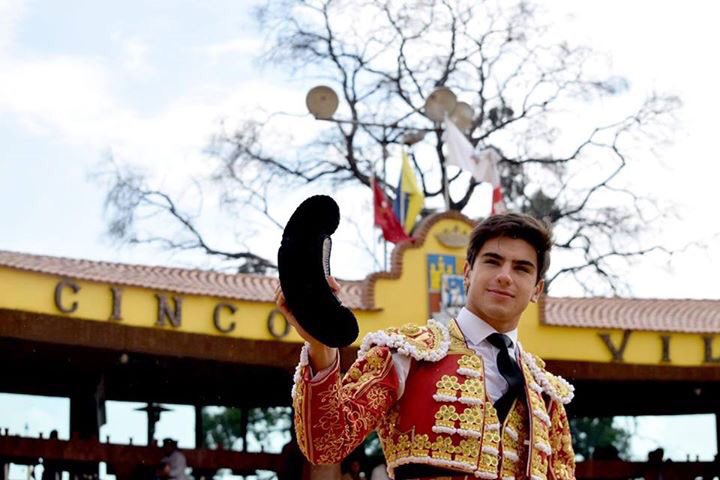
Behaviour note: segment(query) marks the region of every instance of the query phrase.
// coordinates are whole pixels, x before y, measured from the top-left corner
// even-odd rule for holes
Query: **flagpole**
[[[400,188],[398,194],[400,197],[400,220],[404,231],[405,229],[406,218],[405,203],[405,196],[403,191],[404,159],[405,154],[406,156],[405,148],[406,147],[402,147],[401,157],[402,161],[401,163],[400,180]]]
[[[443,183],[443,193],[446,209],[448,212],[450,209],[449,184],[448,180],[447,163],[447,158],[443,158],[443,162],[441,166],[441,170]],[[438,134],[445,143],[445,134]],[[450,121],[447,114],[445,114],[445,121],[446,123]],[[438,133],[441,128],[441,126],[438,122]]]
[[[444,194],[444,198],[446,206],[446,210],[449,211],[450,209],[449,185],[448,180],[447,170],[447,166],[443,165],[443,174]]]
[[[382,146],[382,168],[383,180],[386,181],[386,163],[388,155],[387,149],[387,145],[384,131]],[[388,257],[387,248],[387,240],[383,237],[383,267],[384,271],[388,270],[387,266],[388,262],[387,257]]]

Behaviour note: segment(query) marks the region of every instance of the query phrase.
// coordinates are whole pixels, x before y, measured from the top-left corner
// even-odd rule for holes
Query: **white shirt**
[[[389,480],[389,477],[387,473],[387,468],[385,464],[377,465],[372,471],[370,476],[370,480]]]
[[[507,391],[509,386],[506,380],[500,375],[497,364],[497,355],[500,350],[487,341],[487,337],[493,333],[498,333],[495,329],[482,319],[463,307],[457,316],[456,321],[467,342],[468,347],[481,357],[484,363],[486,392],[493,404]],[[402,397],[411,365],[411,357],[398,352],[393,352],[392,359],[399,381],[398,400]],[[503,333],[513,341],[508,350],[511,357],[517,359],[517,343],[518,333],[517,329]],[[318,382],[325,378],[335,367],[339,361],[337,354],[336,359],[332,365],[314,375],[311,381]]]
[[[468,347],[483,359],[485,374],[485,383],[488,396],[493,403],[500,398],[508,389],[508,382],[500,375],[497,365],[497,355],[500,350],[487,341],[487,337],[493,333],[498,333],[495,329],[482,319],[463,307],[457,316],[456,321],[467,342]],[[412,360],[407,355],[396,352],[393,355],[393,361],[399,381],[398,399],[402,396]],[[517,352],[516,348],[518,333],[517,329],[503,333],[513,341],[508,350],[511,357],[517,359]]]
[[[172,480],[189,480],[185,473],[187,467],[186,458],[179,450],[175,450],[167,456],[162,459],[162,462],[166,463],[170,466],[169,478]]]

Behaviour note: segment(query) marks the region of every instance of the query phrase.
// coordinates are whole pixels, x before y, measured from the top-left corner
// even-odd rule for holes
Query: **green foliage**
[[[372,431],[364,441],[364,452],[367,457],[384,457],[380,440],[378,435],[376,431]]]
[[[620,458],[627,458],[629,454],[631,432],[628,431],[615,425],[612,417],[597,418],[579,417],[570,420],[570,425],[573,442],[573,446],[576,454],[581,456],[585,459],[589,459],[595,455],[596,457],[602,453],[607,454],[608,450],[616,449]]]
[[[215,408],[211,410],[206,409],[202,414],[202,426],[206,447],[211,448],[221,448],[242,451],[275,451],[279,452],[283,445],[290,439],[292,422],[292,413],[290,407],[246,408]]]

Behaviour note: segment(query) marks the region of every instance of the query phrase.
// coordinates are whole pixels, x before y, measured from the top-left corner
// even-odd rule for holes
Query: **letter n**
[[[155,294],[158,304],[156,326],[165,326],[166,322],[165,323],[166,318],[172,326],[176,328],[181,326],[182,306],[182,299],[174,296],[171,298],[175,308],[171,308],[167,299],[164,295]]]

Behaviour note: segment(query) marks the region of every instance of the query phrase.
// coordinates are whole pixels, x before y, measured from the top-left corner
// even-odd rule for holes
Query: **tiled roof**
[[[0,250],[0,266],[84,280],[153,289],[170,292],[212,296],[240,300],[264,302],[272,302],[278,281],[276,277],[246,274],[229,274],[206,270],[188,269],[103,262],[28,254]],[[403,252],[409,248],[421,248],[431,228],[439,221],[445,219],[462,220],[473,226],[472,221],[459,212],[449,211],[428,216],[417,226],[412,239],[399,243],[392,253],[391,271],[372,274],[362,281],[348,281],[340,280],[341,286],[339,297],[343,304],[349,308],[357,310],[375,310],[374,289],[375,281],[380,278],[399,278],[401,273]]]
[[[543,317],[542,321],[547,325],[577,327],[619,329],[670,332],[701,333],[720,333],[720,300],[662,299],[589,298],[549,298],[544,299]]]
[[[246,274],[229,274],[212,271],[115,263],[28,254],[0,250],[0,267],[4,267],[65,277],[81,280],[153,289],[183,294],[204,295],[239,300],[263,302],[272,302],[278,281],[276,277]],[[350,308],[362,310],[372,308],[362,302],[364,282],[352,281],[341,281],[342,288],[339,296],[341,301]]]
[[[276,277],[245,274],[229,274],[203,270],[145,266],[71,259],[0,251],[0,266],[90,281],[140,287],[178,293],[204,295],[247,301],[271,302],[278,281]],[[541,321],[547,325],[575,327],[698,333],[720,333],[720,300],[693,300],[594,298],[550,298],[544,298],[541,310]],[[403,255],[407,249],[421,248],[430,229],[440,220],[451,219],[462,221],[472,226],[475,222],[459,213],[453,211],[428,216],[417,228],[412,239],[399,243],[392,253],[390,271],[373,273],[361,281],[341,281],[340,299],[347,307],[358,310],[376,310],[374,292],[375,282],[379,279],[397,279],[401,277]]]

